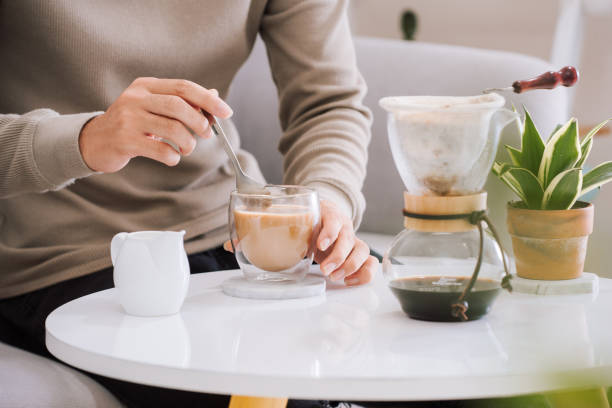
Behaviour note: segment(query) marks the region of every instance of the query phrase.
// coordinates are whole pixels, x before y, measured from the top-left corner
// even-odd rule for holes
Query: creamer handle
[[[117,234],[112,238],[110,247],[112,264],[115,265],[117,257],[119,253],[120,248],[122,247],[124,242],[127,237],[128,233],[126,232],[122,232]]]

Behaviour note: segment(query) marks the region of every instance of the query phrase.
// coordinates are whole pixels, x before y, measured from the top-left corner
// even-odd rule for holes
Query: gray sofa
[[[385,116],[377,104],[378,98],[388,95],[467,95],[476,94],[485,87],[506,86],[516,79],[531,76],[552,68],[548,62],[519,54],[431,44],[358,38],[356,44],[358,62],[369,87],[366,103],[374,113],[373,136],[369,152],[368,174],[364,187],[367,206],[360,234],[381,252],[391,236],[402,228],[401,214],[403,186],[392,162],[387,140]],[[117,400],[101,386],[78,372],[61,364],[0,344],[0,407],[111,407],[120,406]],[[250,58],[238,75],[231,89],[229,100],[234,109],[236,124],[242,136],[243,146],[258,158],[263,172],[269,182],[280,183],[282,178],[282,158],[275,148],[281,131],[278,124],[276,92],[271,79],[263,46],[258,42]],[[525,104],[546,134],[567,117],[570,96],[564,88],[551,92],[534,92],[515,99],[515,104]],[[503,205],[510,196],[492,179],[487,187],[490,195],[490,206],[497,223],[503,225]],[[503,142],[516,144],[517,134],[506,133]]]

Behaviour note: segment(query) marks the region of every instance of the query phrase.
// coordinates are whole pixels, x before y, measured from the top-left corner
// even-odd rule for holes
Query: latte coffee
[[[277,204],[273,204],[264,209],[256,211],[238,208],[233,211],[236,233],[238,241],[237,250],[243,253],[250,263],[264,271],[273,272],[283,271],[295,266],[307,256],[312,244],[312,238],[316,217],[306,206]]]

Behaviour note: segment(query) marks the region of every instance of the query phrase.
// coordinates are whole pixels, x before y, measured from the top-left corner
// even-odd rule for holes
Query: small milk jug
[[[174,314],[179,311],[183,303],[188,289],[190,273],[188,261],[184,248],[183,241],[184,231],[142,231],[130,233],[122,232],[115,235],[111,242],[111,256],[114,269],[113,277],[119,301],[128,314],[139,316],[158,316]]]

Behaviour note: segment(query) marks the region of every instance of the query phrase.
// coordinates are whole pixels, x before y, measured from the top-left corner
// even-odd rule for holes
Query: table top
[[[48,349],[59,359],[88,371],[133,382],[201,392],[310,399],[416,400],[493,397],[523,394],[571,387],[611,385],[612,378],[612,280],[601,279],[599,295],[542,296],[504,293],[497,299],[490,314],[481,320],[463,323],[438,323],[413,320],[406,317],[380,275],[370,285],[354,288],[329,285],[326,294],[315,298],[288,300],[254,300],[233,298],[221,293],[220,283],[241,272],[235,270],[191,275],[190,291],[180,314],[168,317],[140,318],[126,315],[116,300],[114,289],[98,292],[67,303],[50,314],[46,322]]]

